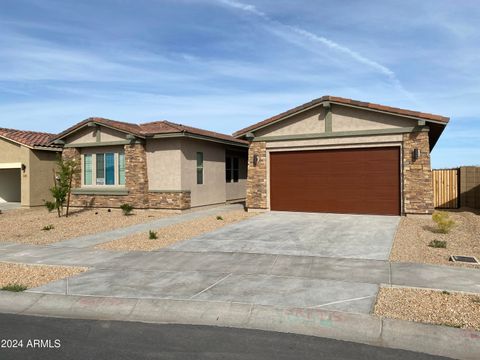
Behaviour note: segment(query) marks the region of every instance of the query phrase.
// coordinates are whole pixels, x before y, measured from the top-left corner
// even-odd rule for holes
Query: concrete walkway
[[[19,202],[0,202],[0,210],[3,211],[7,211],[15,209],[21,208],[21,203]]]
[[[191,211],[177,215],[152,221],[104,232],[97,233],[92,235],[83,236],[63,241],[50,244],[49,246],[56,247],[68,247],[81,248],[90,247],[141,232],[147,232],[152,229],[156,229],[167,226],[207,216],[235,210],[243,209],[243,204],[229,204]]]

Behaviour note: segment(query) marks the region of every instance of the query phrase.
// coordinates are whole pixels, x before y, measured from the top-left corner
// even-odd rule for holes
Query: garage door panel
[[[396,215],[400,214],[400,160],[398,147],[374,148],[307,151],[275,152],[270,153],[270,201],[272,210],[328,212],[347,213]]]

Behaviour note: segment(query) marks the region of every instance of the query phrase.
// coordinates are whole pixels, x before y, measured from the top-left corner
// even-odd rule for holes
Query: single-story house
[[[53,172],[56,166],[55,162],[61,149],[49,143],[55,135],[47,133],[0,128],[0,203],[11,202],[21,203],[22,206],[30,207],[43,205],[45,200],[50,200],[51,196],[49,188],[53,186]]]
[[[331,96],[324,96],[243,129],[233,134],[236,138],[249,140],[248,176],[246,204],[250,210],[270,210],[389,215],[414,214],[427,214],[434,211],[430,153],[450,119],[446,117]]]
[[[63,147],[63,158],[76,160],[81,166],[73,178],[71,206],[116,207],[126,203],[138,208],[152,208],[181,210],[196,207],[245,200],[246,189],[248,142],[226,135],[166,121],[160,121],[141,124],[135,124],[99,118],[89,118],[67,129],[53,139],[52,143]]]

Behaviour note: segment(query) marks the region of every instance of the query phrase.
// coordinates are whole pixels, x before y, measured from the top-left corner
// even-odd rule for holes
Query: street
[[[281,359],[314,359],[357,360],[387,359],[391,360],[444,359],[439,357],[405,351],[377,347],[329,339],[300,335],[251,330],[203,326],[156,324],[111,321],[80,320],[0,314],[0,360],[16,359],[71,359],[75,360],[98,359],[252,359],[260,360]]]

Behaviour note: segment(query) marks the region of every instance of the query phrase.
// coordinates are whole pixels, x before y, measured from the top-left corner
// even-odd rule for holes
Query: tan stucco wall
[[[181,163],[182,173],[182,189],[191,190],[191,206],[193,207],[226,202],[225,162],[225,145],[205,141],[190,139],[181,139],[182,159]],[[203,152],[204,160],[204,183],[198,186],[196,182],[196,152]]]
[[[390,128],[411,127],[416,125],[416,121],[412,119],[408,119],[397,116],[381,113],[369,111],[337,105],[332,105],[332,131],[344,131],[367,130],[386,129]]]
[[[319,106],[315,108],[273,124],[265,128],[257,130],[254,134],[257,136],[274,136],[287,135],[319,133],[325,132],[325,119],[324,121],[325,113],[323,107]]]
[[[57,152],[32,150],[29,153],[29,163],[27,166],[26,172],[29,179],[29,206],[38,206],[43,205],[45,200],[51,200],[52,198],[49,188],[53,186],[53,171],[56,167]]]
[[[75,144],[82,144],[93,143],[97,142],[97,137],[96,132],[98,131],[100,134],[100,142],[125,141],[126,139],[126,134],[106,127],[101,126],[95,127],[88,127],[88,126],[78,130],[74,133],[64,139],[65,143],[70,145]]]
[[[182,190],[181,167],[182,162],[181,139],[149,139],[146,144],[147,168],[149,183],[149,190]]]
[[[53,169],[55,168],[56,152],[48,151],[31,150],[28,148],[8,141],[0,138],[0,163],[11,163],[18,162],[26,166],[25,171],[20,171],[21,191],[21,204],[26,207],[43,205],[44,201],[51,198],[49,189],[52,185]]]
[[[228,152],[231,156],[235,156],[239,158],[239,182],[234,182],[226,183],[226,200],[228,201],[233,200],[244,199],[246,196],[247,169],[248,154],[248,150],[241,152]]]

